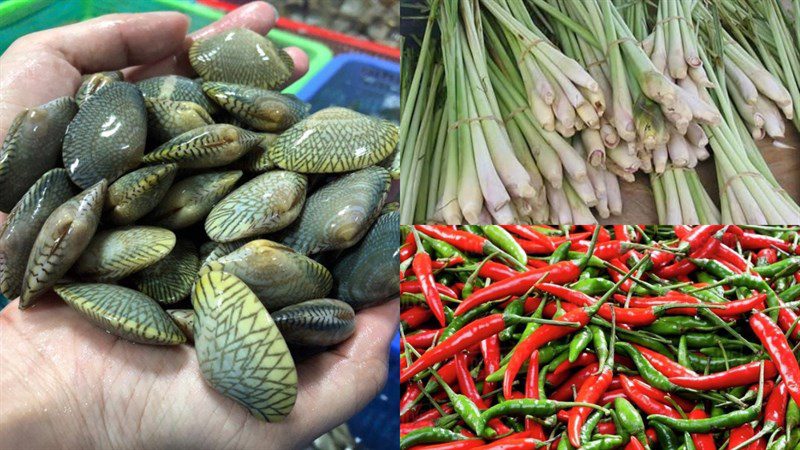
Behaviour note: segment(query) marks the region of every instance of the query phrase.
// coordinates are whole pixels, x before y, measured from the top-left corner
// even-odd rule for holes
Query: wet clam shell
[[[57,167],[60,163],[61,149],[65,131],[78,110],[74,101],[68,97],[61,97],[38,107],[23,111],[13,120],[0,150],[0,211],[9,212],[32,185],[49,170]]]
[[[224,172],[206,173],[189,177],[174,184],[169,190],[163,199],[147,218],[154,224],[171,229],[178,229],[187,227],[205,218],[217,202],[231,191],[242,175],[242,171],[228,171]]]
[[[165,311],[181,331],[187,337],[187,342],[192,343],[194,342],[194,326],[195,314],[193,309],[169,309]]]
[[[75,101],[79,106],[103,87],[108,85],[113,82],[123,81],[124,79],[123,75],[121,71],[109,71],[92,74],[82,76],[82,82],[75,96]]]
[[[362,238],[378,215],[386,197],[390,181],[390,177],[387,171],[380,167],[373,166],[344,176],[321,188],[309,197],[299,219],[290,226],[283,235],[281,242],[304,254],[312,254],[327,250],[342,249],[352,246]]]
[[[258,145],[259,139],[257,135],[253,133],[228,124],[214,124],[191,130],[168,141],[143,157],[143,161],[148,164],[173,162],[178,164],[180,168],[208,168],[224,166],[238,159]]]
[[[109,187],[105,205],[107,218],[113,223],[120,225],[126,225],[134,222],[147,214],[162,200],[171,186],[177,172],[177,164],[165,164],[154,166],[144,167],[121,177]]]
[[[283,131],[295,124],[307,116],[310,106],[293,95],[244,85],[218,82],[205,82],[202,87],[205,93],[213,100],[232,115],[254,130],[273,132]]]
[[[399,139],[397,126],[386,120],[368,116],[345,108],[331,107],[317,112],[282,133],[270,148],[270,158],[278,167],[303,173],[336,173],[352,171],[379,163],[390,155],[397,145]]]
[[[133,226],[101,231],[96,234],[89,245],[74,266],[74,273],[81,277],[98,281],[115,281],[128,276],[156,263],[168,255],[174,247],[176,242],[176,236],[172,231],[162,228],[147,226]]]
[[[137,289],[160,303],[169,305],[177,302],[187,297],[190,293],[192,285],[196,278],[199,265],[200,264],[196,247],[190,240],[179,239],[170,253],[164,258],[135,275],[134,280]]]
[[[47,219],[54,210],[75,195],[75,190],[72,185],[65,169],[52,169],[43,175],[25,194],[20,201],[11,211],[4,224],[0,226],[0,291],[7,299],[14,299],[20,295],[25,266],[38,233]]]
[[[167,313],[152,299],[137,291],[120,286],[105,284],[77,283],[56,286],[55,291],[66,303],[92,323],[110,333],[130,341],[144,344],[175,345],[186,342],[186,338]]]
[[[183,102],[191,102],[199,105],[210,114],[214,114],[218,108],[204,93],[201,87],[201,83],[192,79],[186,77],[175,75],[165,75],[146,79],[138,82],[137,85],[146,99],[158,99]]]
[[[400,271],[399,264],[400,231],[399,212],[387,212],[381,215],[361,242],[343,253],[331,269],[335,282],[335,297],[359,309],[394,298],[399,294],[399,283],[397,275]]]
[[[113,82],[103,88],[86,100],[67,128],[63,144],[63,161],[73,181],[82,188],[86,188],[103,179],[112,182],[140,164],[144,150],[147,126],[145,105],[141,93],[134,85],[123,82]]]
[[[271,311],[306,300],[324,297],[330,292],[332,285],[332,278],[330,273],[324,266],[286,246],[267,240],[260,239],[249,242],[214,261],[210,261],[200,271],[200,275],[212,270],[223,271],[235,275],[247,284],[265,306]]]
[[[248,242],[247,238],[226,243],[220,243],[212,241],[206,244],[213,244],[213,246],[205,256],[201,257],[202,261],[200,271],[202,273],[206,273],[202,270],[212,262],[216,261],[238,249]]]
[[[236,277],[225,272],[211,271],[198,279],[192,292],[192,301],[195,312],[194,333],[195,348],[202,373],[205,379],[214,389],[244,406],[257,418],[271,422],[280,421],[288,415],[293,408],[297,394],[297,375],[294,363],[287,345],[266,309],[248,287]]]
[[[148,139],[155,143],[160,144],[194,129],[213,124],[214,120],[203,107],[194,102],[178,101],[159,99],[146,99],[145,103],[148,114]]]
[[[328,346],[337,344],[349,338],[355,330],[355,313],[352,307],[347,303],[337,300],[324,298],[307,301],[286,307],[273,313],[272,316],[282,335],[289,344],[308,346]]]
[[[91,242],[99,223],[107,187],[107,182],[102,180],[90,188],[80,193],[54,210],[44,223],[35,240],[27,263],[19,305],[20,309],[24,309],[32,305],[35,300],[48,289],[52,287],[65,275]]]
[[[206,81],[216,81],[254,86],[266,89],[272,89],[283,85],[292,75],[294,65],[290,56],[266,37],[247,29],[240,28],[226,31],[194,42],[189,51],[189,60],[196,72]]]
[[[205,220],[205,230],[210,238],[219,242],[228,242],[247,237],[274,232],[284,228],[296,219],[302,210],[305,201],[307,180],[304,175],[286,171],[271,171],[258,176],[235,190],[216,205]]]
[[[260,140],[257,146],[235,163],[236,167],[244,171],[249,172],[262,173],[275,168],[276,166],[273,161],[269,158],[269,147],[277,138],[278,134],[264,133],[259,133]]]

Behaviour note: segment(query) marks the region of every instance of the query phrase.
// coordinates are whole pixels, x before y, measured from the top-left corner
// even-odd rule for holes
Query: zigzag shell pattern
[[[177,163],[180,168],[210,168],[223,166],[237,160],[257,145],[259,141],[259,136],[249,131],[227,124],[212,124],[185,132],[168,141],[144,156],[143,161],[148,164],[172,162]]]
[[[177,172],[177,164],[165,164],[161,165],[145,167],[127,174],[120,178],[109,187],[106,202],[107,216],[111,222],[120,225],[126,225],[134,222],[144,216],[158,204],[170,188]]]
[[[121,279],[154,264],[164,258],[174,248],[176,241],[176,236],[172,231],[162,228],[147,226],[131,226],[101,231],[97,233],[76,263],[73,272],[82,277],[99,281],[112,281]]]
[[[328,346],[337,344],[349,338],[355,330],[355,313],[352,307],[346,303],[338,300],[324,298],[307,301],[286,307],[273,313],[273,318],[285,340],[293,345],[314,346]]]
[[[159,204],[151,213],[148,218],[154,224],[171,229],[178,229],[187,227],[201,220],[209,213],[216,203],[233,189],[236,183],[243,174],[241,171],[218,172],[207,173],[191,176],[176,183],[172,186]]]
[[[143,270],[135,275],[136,287],[142,292],[151,297],[160,303],[169,305],[177,302],[187,297],[190,293],[192,285],[196,279],[199,262],[197,250],[195,246],[190,240],[178,239],[172,251],[161,260]]]

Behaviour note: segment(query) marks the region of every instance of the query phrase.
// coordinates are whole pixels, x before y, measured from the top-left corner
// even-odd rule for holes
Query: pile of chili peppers
[[[800,228],[717,225],[664,227],[623,225],[556,228],[526,225],[453,227],[420,225],[408,228],[400,251],[401,311],[401,449],[623,449],[709,450],[800,449],[800,367],[798,361],[800,286]]]

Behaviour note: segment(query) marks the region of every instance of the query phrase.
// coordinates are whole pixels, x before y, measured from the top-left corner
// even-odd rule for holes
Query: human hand
[[[354,336],[333,349],[298,363],[299,390],[295,408],[283,423],[268,424],[254,419],[244,408],[213,390],[202,379],[194,350],[187,346],[164,348],[133,344],[97,329],[51,293],[41,298],[31,310],[20,311],[15,300],[0,313],[0,442],[12,448],[286,448],[299,447],[342,422],[363,407],[381,387],[386,379],[388,345],[397,326],[398,308],[397,301],[358,312]],[[177,12],[114,15],[29,35],[15,42],[0,59],[0,142],[18,112],[62,96],[75,94],[82,74],[122,69],[128,81],[166,74],[193,75],[185,54],[193,39],[236,27],[246,27],[263,34],[273,27],[276,19],[272,6],[258,1],[235,10],[216,23],[187,36],[188,19]],[[288,48],[296,66],[293,81],[308,70],[308,58],[297,48]],[[0,225],[6,217],[0,212]]]

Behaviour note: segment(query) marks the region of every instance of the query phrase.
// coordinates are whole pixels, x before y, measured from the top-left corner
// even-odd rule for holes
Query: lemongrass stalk
[[[601,218],[608,218],[610,215],[610,211],[608,205],[608,195],[605,180],[604,169],[591,166],[587,168],[588,175],[598,203],[594,206]]]
[[[686,224],[695,225],[700,223],[700,221],[695,203],[695,197],[692,193],[684,174],[686,170],[682,169],[676,169],[672,171],[677,189],[681,209],[682,223]]]
[[[600,131],[591,129],[587,129],[581,132],[580,141],[586,153],[586,159],[590,166],[602,166],[605,161],[605,157],[606,149]]]
[[[694,32],[691,30],[690,26],[691,14],[684,8],[685,2],[680,2],[676,1],[676,9],[678,13],[682,18],[678,24],[681,32],[684,58],[688,67],[698,67],[702,66],[702,61],[699,56]]]
[[[701,126],[694,122],[689,125],[687,129],[686,137],[689,142],[693,145],[699,147],[705,147],[708,143],[708,139],[705,132]]]
[[[781,83],[747,54],[736,44],[726,46],[725,52],[726,56],[729,56],[733,63],[741,69],[753,83],[759,91],[783,108],[792,104],[791,95]]]
[[[565,183],[564,190],[571,212],[573,224],[594,224],[597,222],[586,203],[583,200],[573,185],[569,183]]]
[[[710,125],[718,125],[721,121],[721,116],[716,108],[700,99],[699,96],[693,94],[686,90],[679,84],[676,90],[678,101],[675,105],[685,104],[688,108],[692,117],[699,122]]]
[[[441,156],[443,151],[446,128],[441,128],[442,120],[445,116],[443,108],[434,106],[434,109],[430,124],[429,139],[426,143],[427,150],[426,154],[427,160],[423,162],[418,180],[417,185],[421,187],[427,187],[427,192],[423,189],[417,193],[417,201],[414,218],[414,223],[425,223],[428,219],[429,212],[433,213],[435,209],[435,204],[433,204],[438,188],[432,184],[431,179],[434,178],[439,179],[439,172],[433,172],[433,165],[436,160],[441,161]]]
[[[701,220],[703,220],[707,223],[720,223],[720,214],[719,210],[713,202],[710,196],[702,184],[696,171],[686,171],[686,176],[693,193],[699,193],[700,201],[695,203],[698,208],[698,213],[701,214]]]
[[[677,10],[678,1],[667,1],[666,3],[668,10],[667,17],[661,20],[666,21],[668,56],[668,71],[671,77],[675,79],[684,79],[687,75],[688,67],[684,56],[683,41],[679,21],[682,19]]]
[[[669,155],[666,142],[663,144],[659,144],[653,151],[653,164],[655,172],[659,174],[664,173],[667,163],[669,159]]]
[[[625,147],[621,145],[607,150],[608,159],[619,167],[623,171],[629,174],[635,173],[639,168],[641,163],[634,153],[632,156]]]
[[[634,121],[636,132],[638,139],[647,150],[653,150],[659,143],[663,143],[666,131],[664,117],[657,104],[644,96],[641,95],[634,106]]]
[[[547,196],[550,213],[550,223],[557,224],[572,224],[572,212],[563,189],[549,186],[547,188]]]
[[[690,147],[695,157],[699,161],[704,161],[711,157],[710,153],[706,147],[702,146],[695,146],[690,143]]]
[[[651,185],[653,192],[657,215],[659,223],[666,223],[666,201],[663,183],[663,176],[652,172],[650,176]]]
[[[606,168],[607,170],[623,180],[629,183],[635,182],[635,175],[632,173],[626,171],[621,167],[615,163],[613,159],[609,158],[606,162]]]
[[[590,207],[596,206],[598,201],[594,191],[593,185],[588,177],[583,180],[575,180],[568,177],[567,181],[575,192],[586,205]]]
[[[708,88],[714,87],[714,85],[709,79],[705,70],[702,66],[700,67],[695,67],[689,66],[689,77],[693,80],[700,86]]]
[[[622,214],[623,208],[623,204],[618,179],[612,172],[605,171],[604,175],[606,183],[606,190],[608,198],[608,206],[612,215],[618,215]]]
[[[773,99],[781,108],[788,119],[792,120],[793,110],[793,106],[791,100],[800,98],[800,92],[798,92],[798,86],[795,78],[796,74],[792,71],[786,47],[787,43],[782,41],[776,45],[778,54],[780,60],[787,86],[791,92],[787,91],[790,97],[788,103],[783,103],[779,100]],[[773,8],[770,8],[769,21],[780,40],[782,30],[784,29],[784,23],[779,19],[775,10],[777,6],[773,5]],[[800,43],[795,43],[795,47]],[[782,84],[782,88],[786,90]]]
[[[668,225],[675,225],[684,223],[678,189],[675,181],[673,169],[664,172],[662,180],[663,182],[665,195],[666,215],[664,223]]]
[[[612,121],[617,130],[617,133],[622,140],[630,142],[636,139],[636,132],[633,115],[633,107],[630,93],[627,82],[625,70],[622,61],[618,38],[610,12],[607,10],[603,13],[605,28],[605,37],[610,46],[605,49],[608,56],[608,62],[610,69],[613,94],[612,102],[613,106],[613,117]]]
[[[756,87],[752,80],[734,63],[732,59],[725,57],[724,59],[725,72],[729,85],[736,89],[741,97],[747,104],[754,105],[759,95]]]
[[[780,112],[775,104],[760,96],[755,106],[755,110],[762,116],[764,120],[763,127],[766,134],[773,138],[783,138],[785,134],[785,127],[783,119]]]
[[[594,47],[600,48],[602,44],[597,41],[597,36],[587,29],[579,24],[568,15],[563,13],[557,8],[552,6],[545,1],[547,0],[530,0],[531,2],[536,4],[537,7],[541,9],[578,35],[584,40]]]
[[[436,215],[437,210],[436,206],[440,197],[440,183],[443,181],[442,176],[442,167],[446,162],[449,144],[448,141],[453,142],[454,138],[448,138],[448,121],[447,106],[438,111],[439,118],[437,128],[438,135],[436,141],[436,145],[431,153],[431,158],[429,163],[428,182],[428,186],[425,210],[426,214],[422,215],[422,219],[425,220]],[[426,185],[421,183],[423,187]],[[441,222],[441,218],[437,220]]]
[[[601,118],[601,123],[600,132],[602,140],[604,144],[608,148],[612,148],[618,145],[620,141],[619,136],[615,127],[614,127],[605,120],[605,118]],[[592,159],[590,159],[589,162],[594,165]]]
[[[489,212],[488,208],[484,206],[481,210],[476,222],[469,223],[475,225],[487,225],[493,223],[493,217]]]
[[[522,132],[516,122],[512,121],[507,121],[506,126],[514,153],[522,165],[528,173],[535,191],[534,197],[536,197],[541,189],[543,189],[543,183],[542,176],[528,147],[528,144]],[[501,102],[501,111],[502,109],[502,100]]]
[[[758,100],[756,96],[756,101],[751,104],[746,102],[746,101],[742,96],[739,90],[735,88],[729,88],[728,93],[739,114],[744,120],[745,122],[753,128],[762,128],[764,124],[764,116],[759,113],[755,106]]]
[[[663,10],[665,2],[660,2],[657,10],[657,14],[655,28],[653,35],[653,48],[650,57],[656,70],[660,73],[665,73],[667,65],[667,47],[663,20],[664,18]]]
[[[577,117],[575,110],[560,86],[560,85],[555,84],[555,98],[552,107],[556,122],[556,126],[562,136],[564,136],[564,130],[573,129],[575,126],[575,121]],[[551,79],[549,72],[546,76],[549,79]]]

